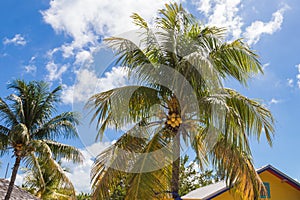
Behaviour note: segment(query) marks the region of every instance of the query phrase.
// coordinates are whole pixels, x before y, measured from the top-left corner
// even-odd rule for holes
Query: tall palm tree
[[[1,155],[8,153],[12,149],[14,154],[15,160],[10,181],[5,200],[9,199],[13,188],[16,177],[21,161],[24,161],[26,167],[31,169],[40,176],[39,182],[41,191],[46,190],[46,184],[43,175],[43,165],[40,163],[46,164],[51,167],[52,172],[61,178],[65,176],[61,167],[56,161],[63,158],[77,162],[82,162],[82,155],[79,150],[72,146],[54,141],[60,138],[67,139],[77,137],[77,131],[75,125],[78,124],[78,118],[74,112],[64,112],[55,116],[56,109],[56,105],[59,101],[60,86],[49,92],[49,85],[45,82],[31,81],[27,83],[22,80],[16,80],[7,86],[9,89],[13,89],[14,93],[7,97],[7,102],[0,98],[0,115],[1,119],[0,130],[1,144],[0,142]]]
[[[110,147],[97,156],[92,171],[93,198],[98,199],[108,199],[110,194],[119,182],[118,177],[126,177],[127,185],[127,199],[160,199],[166,197],[170,193],[174,199],[178,196],[179,184],[179,174],[181,149],[184,145],[192,147],[195,151],[201,168],[208,163],[212,164],[218,171],[222,171],[227,182],[230,186],[234,184],[236,193],[244,199],[257,199],[264,188],[262,182],[254,169],[249,142],[249,137],[253,136],[259,138],[264,133],[270,145],[272,144],[273,120],[271,113],[258,102],[243,96],[236,91],[224,87],[222,83],[224,79],[235,79],[245,86],[252,75],[262,72],[261,65],[256,54],[240,40],[225,42],[224,30],[216,27],[204,27],[190,14],[185,11],[180,4],[173,3],[159,11],[159,16],[155,21],[154,26],[156,30],[150,28],[146,21],[136,13],[131,16],[139,29],[138,33],[141,38],[139,44],[126,38],[116,37],[106,39],[107,43],[116,51],[117,63],[128,68],[130,76],[139,82],[140,86],[128,86],[117,88],[94,95],[88,100],[87,107],[95,111],[92,120],[96,120],[99,128],[98,136],[102,136],[105,130],[110,127],[115,127],[119,129],[130,124],[135,124],[131,129],[127,131]]]

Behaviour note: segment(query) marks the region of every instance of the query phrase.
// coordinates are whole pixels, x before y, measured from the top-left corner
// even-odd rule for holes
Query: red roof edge
[[[277,169],[271,165],[267,165],[267,166],[261,168],[257,170],[258,175],[259,174],[265,171],[267,171],[274,175],[275,176],[279,178],[283,181],[284,181],[288,184],[295,188],[296,189],[300,191],[300,183],[298,182],[294,179],[290,177],[284,173]]]

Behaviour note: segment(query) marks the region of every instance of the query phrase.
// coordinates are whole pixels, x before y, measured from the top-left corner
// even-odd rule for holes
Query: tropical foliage
[[[86,193],[81,193],[77,195],[76,194],[76,199],[79,200],[90,200],[91,199],[90,194]]]
[[[49,199],[66,200],[75,199],[75,190],[71,182],[67,176],[63,173],[57,173],[57,171],[51,170],[57,166],[52,166],[47,163],[43,163],[39,161],[39,165],[41,166],[42,176],[40,176],[39,172],[35,169],[26,169],[25,176],[22,186],[23,188],[31,193],[36,196],[38,196],[42,199]],[[40,185],[41,179],[45,182],[45,186]],[[64,172],[68,171],[63,167]],[[45,187],[45,189],[42,188]]]
[[[4,100],[0,97],[0,135],[1,141],[0,145],[1,155],[8,153],[12,150],[15,158],[15,163],[12,172],[10,184],[6,195],[5,200],[9,199],[21,161],[23,161],[26,167],[32,171],[34,180],[28,180],[33,187],[37,196],[42,197],[47,191],[49,184],[59,184],[57,185],[67,184],[65,186],[73,190],[73,187],[66,177],[62,168],[56,161],[65,158],[63,159],[79,162],[83,159],[79,150],[69,145],[55,141],[63,138],[68,139],[77,137],[77,133],[75,125],[78,124],[78,118],[74,112],[64,112],[55,116],[56,108],[59,98],[60,86],[49,92],[49,85],[45,82],[32,81],[27,83],[21,80],[16,80],[7,86],[14,92]],[[46,179],[54,179],[55,178],[58,183],[50,182]],[[33,186],[38,184],[38,188]]]
[[[190,192],[191,191],[203,186],[209,185],[209,184],[220,181],[223,178],[218,173],[214,173],[213,170],[209,170],[207,169],[203,171],[201,171],[198,169],[196,161],[192,161],[192,163],[189,159],[189,156],[185,155],[185,156],[181,158],[180,168],[179,183],[180,183],[179,190],[179,195],[182,196]],[[121,200],[125,199],[126,195],[126,192],[130,186],[131,185],[125,185],[128,181],[127,182],[126,177],[122,177],[117,185],[115,189],[112,193],[109,199],[112,200]],[[165,191],[164,193],[168,192],[169,191]]]
[[[219,173],[215,173],[213,170],[209,170],[207,169],[203,171],[200,171],[197,165],[197,162],[195,161],[190,162],[189,160],[189,156],[185,155],[185,156],[181,158],[180,173],[179,184],[180,182],[179,191],[179,195],[182,196],[198,188],[220,181],[223,177]]]
[[[129,125],[135,124],[132,128],[125,132],[117,141],[98,156],[92,170],[93,198],[98,199],[108,199],[120,182],[120,177],[125,177],[129,186],[125,199],[159,199],[171,196],[164,191],[171,191],[173,198],[177,197],[179,190],[180,151],[186,146],[190,146],[196,151],[199,167],[209,163],[218,171],[222,171],[225,179],[229,185],[235,184],[236,193],[244,199],[254,199],[258,197],[263,185],[253,166],[249,141],[250,137],[260,138],[263,132],[271,146],[273,129],[273,119],[271,113],[257,101],[245,97],[236,91],[223,86],[222,82],[226,79],[235,79],[245,86],[252,75],[262,72],[261,65],[256,54],[240,40],[226,42],[224,29],[215,27],[206,27],[201,24],[190,14],[185,11],[181,5],[171,4],[158,12],[159,16],[151,27],[142,17],[137,14],[132,15],[133,20],[139,29],[137,34],[140,38],[139,43],[130,39],[134,34],[127,38],[114,37],[106,39],[107,44],[116,51],[117,63],[128,68],[129,76],[138,82],[140,86],[128,86],[117,88],[94,95],[89,100],[87,107],[95,111],[92,120],[96,120],[99,128],[98,137],[101,137],[107,128],[114,127],[118,130]]]

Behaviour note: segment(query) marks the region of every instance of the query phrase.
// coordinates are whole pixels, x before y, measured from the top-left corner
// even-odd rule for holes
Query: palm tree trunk
[[[174,199],[178,198],[179,186],[179,181],[180,163],[180,135],[181,134],[177,133],[174,138],[173,145],[173,160],[174,158],[172,165],[172,175],[171,186],[172,196]]]
[[[19,166],[20,166],[21,156],[16,156],[16,158],[13,169],[10,181],[6,195],[4,200],[9,200],[14,186],[15,181]]]

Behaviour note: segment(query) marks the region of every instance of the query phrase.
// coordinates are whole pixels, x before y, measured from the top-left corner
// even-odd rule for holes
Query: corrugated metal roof
[[[189,199],[202,199],[204,200],[209,197],[214,195],[215,194],[224,190],[227,188],[226,185],[225,181],[220,181],[222,182],[219,182],[202,187],[192,191],[181,198],[184,199],[188,200]]]
[[[23,190],[19,187],[18,186],[14,186],[10,199],[11,200],[38,200],[40,199],[32,195],[28,192],[24,190]],[[0,179],[0,199],[3,200],[6,194],[8,188],[9,182],[8,180],[4,179]]]

